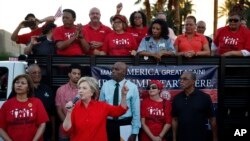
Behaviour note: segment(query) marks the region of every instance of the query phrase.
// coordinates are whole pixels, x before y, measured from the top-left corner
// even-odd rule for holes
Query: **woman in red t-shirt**
[[[142,39],[146,36],[148,31],[146,15],[141,11],[134,11],[130,16],[129,20],[130,22],[130,26],[125,30],[133,35],[136,40],[138,47]],[[138,48],[137,46],[136,50]]]
[[[126,17],[122,15],[115,15],[113,19],[113,28],[114,32],[109,33],[105,38],[104,44],[101,50],[100,55],[119,56],[123,56],[136,55],[137,44],[135,39],[132,35],[131,33],[126,32],[127,27],[128,25]]]
[[[0,136],[6,141],[43,141],[42,136],[45,129],[45,125],[48,120],[48,116],[43,105],[41,101],[37,98],[32,97],[34,94],[34,86],[32,81],[28,74],[23,74],[18,76],[13,80],[12,89],[13,97],[7,100],[3,105],[0,112]]]
[[[149,97],[143,100],[141,104],[141,121],[143,130],[142,131],[141,136],[141,140],[144,141],[154,141],[158,140],[161,141],[166,141],[164,137],[165,135],[169,130],[171,126],[171,119],[172,121],[171,114],[171,105],[169,101],[164,100],[160,97],[160,93],[163,87],[163,85],[160,81],[156,80],[151,80],[148,89]]]

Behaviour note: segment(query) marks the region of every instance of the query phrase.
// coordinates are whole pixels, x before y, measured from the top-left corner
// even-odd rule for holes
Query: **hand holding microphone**
[[[73,108],[75,103],[80,99],[80,95],[78,93],[75,98],[71,101],[67,102],[69,103],[66,103],[65,107],[67,107],[65,108],[69,110]]]

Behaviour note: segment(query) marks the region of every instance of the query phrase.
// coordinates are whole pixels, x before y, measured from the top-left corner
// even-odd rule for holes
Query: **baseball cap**
[[[112,20],[114,21],[116,19],[120,19],[122,22],[127,24],[128,22],[126,17],[122,15],[115,15]]]
[[[158,88],[160,90],[164,89],[163,88],[163,83],[162,85],[161,81],[157,80],[150,80],[149,85],[149,86],[153,84],[155,84]]]

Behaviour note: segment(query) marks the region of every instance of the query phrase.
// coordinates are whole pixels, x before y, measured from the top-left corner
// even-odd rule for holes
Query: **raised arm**
[[[21,29],[24,28],[24,22],[26,21],[23,21],[19,23],[19,24],[14,31],[11,36],[11,40],[15,42],[17,42],[18,38],[18,34]]]
[[[128,81],[125,81],[122,87],[122,94],[121,105],[125,110],[127,107],[126,97],[129,90],[130,89],[126,86],[126,82]]]
[[[54,16],[49,16],[47,17],[46,17],[42,19],[39,20],[39,19],[36,20],[40,23],[46,22],[47,23],[56,21],[55,20]]]

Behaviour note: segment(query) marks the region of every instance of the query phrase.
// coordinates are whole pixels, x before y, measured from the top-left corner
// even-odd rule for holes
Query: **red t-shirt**
[[[33,140],[34,137],[40,124],[49,121],[48,116],[42,103],[38,98],[30,98],[25,102],[21,102],[17,101],[16,97],[13,97],[5,102],[2,107],[0,113],[0,128],[3,128],[10,138],[14,141],[29,141]],[[41,135],[41,137],[39,141],[43,140]]]
[[[139,46],[142,39],[147,35],[148,29],[146,26],[142,28],[137,28],[129,27],[125,30],[127,30],[127,32],[131,33],[136,40],[137,44]],[[138,47],[136,49],[137,50]]]
[[[169,101],[165,101],[165,110],[164,112],[163,102],[157,102],[149,98],[144,98],[146,99],[142,100],[141,107],[141,118],[145,118],[145,122],[148,127],[153,135],[158,136],[166,123],[171,124],[172,120],[171,113],[171,109],[172,109],[171,105]],[[151,141],[150,137],[143,131],[141,135],[141,140],[144,141]]]
[[[65,41],[71,38],[72,36],[73,38],[74,32],[75,34],[76,29],[75,27],[69,28],[62,26],[55,28],[53,32],[53,40],[57,42],[60,41]],[[57,49],[56,53],[59,55],[71,56],[76,55],[82,55],[86,53],[82,50],[81,45],[79,40],[76,40],[70,44],[67,48],[63,49],[64,50]]]
[[[250,33],[249,29],[246,28],[242,26],[240,26],[238,31],[236,32],[231,32],[228,25],[224,27],[220,28],[216,31],[215,39],[214,37],[214,42],[218,49],[218,54],[221,55],[227,52],[232,51],[239,51],[245,49],[249,51],[250,51]]]
[[[178,46],[178,52],[186,52],[191,51],[198,52],[203,50],[203,46],[206,44],[208,44],[208,42],[205,36],[201,34],[197,33],[195,33],[192,39],[188,39],[187,35],[185,34],[179,35],[175,41],[174,45]]]
[[[107,141],[106,122],[107,117],[109,116],[113,116],[117,117],[125,113],[127,109],[122,108],[124,107],[118,106],[113,106],[108,104],[104,102],[96,101],[92,100],[86,108],[83,103],[81,101],[77,102],[73,110],[72,109],[71,118],[72,126],[70,130],[69,129],[70,136],[70,140],[73,141]]]
[[[83,29],[84,36],[87,42],[96,41],[101,42],[103,43],[106,36],[107,35],[111,32],[113,31],[108,27],[102,24],[100,26],[98,29],[94,29],[90,26],[90,22],[89,24],[84,25],[82,31]],[[88,52],[89,55],[92,55],[94,50],[95,49],[90,48]],[[100,48],[102,48],[101,46]]]
[[[41,35],[42,31],[42,27],[40,27],[34,30],[29,33],[24,34],[16,36],[18,37],[18,38],[16,42],[16,43],[21,44],[28,44],[30,41],[32,36],[37,36]]]
[[[131,33],[125,32],[121,34],[118,34],[114,32],[112,32],[106,36],[104,44],[102,50],[108,54],[108,55],[113,56],[126,56],[131,55],[131,51],[137,49],[137,45],[135,40]]]

